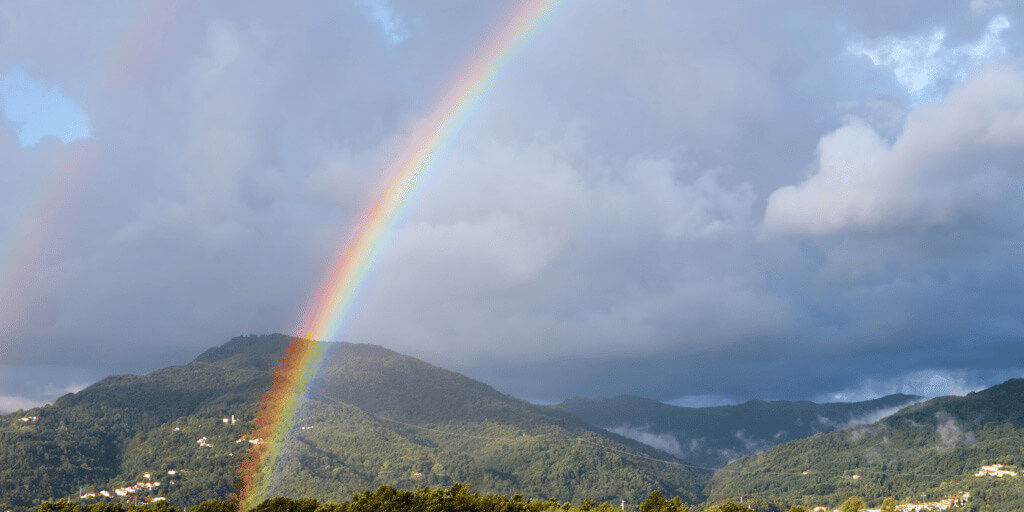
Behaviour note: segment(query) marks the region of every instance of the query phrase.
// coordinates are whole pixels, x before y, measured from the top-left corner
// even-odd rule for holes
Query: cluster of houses
[[[34,422],[38,421],[39,417],[37,416],[26,416],[20,418],[19,417],[20,421],[27,423]]]
[[[973,475],[976,477],[980,477],[989,476],[999,478],[1006,476],[1009,477],[1013,477],[1017,476],[1017,472],[1012,469],[1012,466],[1007,466],[1000,464],[994,464],[992,465],[982,466],[978,472]]]
[[[135,497],[138,493],[157,490],[162,484],[158,481],[151,480],[152,474],[146,471],[143,475],[143,480],[132,485],[110,490],[102,490],[81,494],[80,498],[84,500],[91,499],[107,499]],[[247,442],[254,445],[262,442],[262,438],[251,438],[244,434],[235,443]],[[212,448],[213,446],[208,437],[204,436],[196,440],[198,447]],[[222,418],[222,423],[226,425],[234,425],[239,421],[233,416]],[[167,498],[159,497],[137,498],[149,503],[163,501]],[[38,421],[39,416],[27,416],[18,419],[23,422],[30,423]],[[180,471],[175,470],[169,470],[166,474],[170,477],[176,477]],[[172,426],[172,431],[179,432],[183,429],[178,426]]]
[[[898,512],[930,512],[962,507],[966,504],[970,497],[970,492],[965,491],[956,496],[937,501],[925,502],[918,502],[896,505],[895,510]],[[838,512],[838,509],[830,510],[823,506],[817,506],[812,509],[813,512]],[[865,512],[880,512],[879,508],[869,508]]]
[[[251,438],[247,435],[243,435],[234,442],[238,444],[248,441],[247,442],[254,445],[258,445],[262,442],[262,438]]]
[[[84,500],[105,498],[126,497],[140,492],[153,491],[157,490],[161,484],[159,481],[150,481],[151,473],[146,472],[143,476],[144,480],[129,486],[113,489],[113,491],[103,490],[81,494],[80,498]],[[169,470],[166,475],[174,476],[178,473],[176,470]],[[162,501],[164,498],[153,498],[146,501]]]
[[[204,436],[197,440],[198,446],[202,447],[213,448],[212,444],[206,436]],[[226,425],[235,425],[238,421],[234,415],[222,418],[222,423]],[[246,440],[253,444],[257,444],[262,440],[258,438],[250,439],[246,436],[241,436],[243,437],[236,441],[236,444],[240,443]],[[172,431],[178,432],[182,430],[180,426],[172,426]]]
[[[967,503],[970,497],[970,491],[963,491],[959,495],[937,501],[908,503],[895,506],[898,512],[916,512],[945,510],[962,507]],[[1018,475],[1013,466],[1000,464],[984,465],[973,475],[977,477],[993,477],[997,478],[1014,477]],[[819,506],[811,509],[816,512],[828,512],[827,507]],[[860,479],[860,475],[854,474],[851,479]],[[879,512],[879,509],[868,509],[868,512]],[[803,471],[802,475],[807,475],[810,471]]]
[[[964,490],[960,495],[937,501],[927,502],[919,502],[897,505],[895,509],[899,512],[919,512],[926,511],[947,510],[951,508],[957,508],[962,507],[966,504],[970,497],[970,493]]]

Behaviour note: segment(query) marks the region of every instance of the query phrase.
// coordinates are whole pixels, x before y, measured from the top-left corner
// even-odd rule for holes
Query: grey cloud
[[[705,323],[704,337],[721,341],[774,329],[779,318],[794,316],[779,299],[762,295],[739,277],[716,274],[699,276],[707,267],[676,267],[668,262],[698,247],[728,243],[747,229],[751,197],[748,189],[725,190],[709,172],[690,184],[674,177],[675,164],[663,158],[637,159],[621,168],[578,167],[552,151],[558,146],[541,145],[520,149],[490,145],[470,155],[455,154],[438,189],[432,189],[393,236],[389,252],[379,260],[378,281],[368,284],[364,297],[366,308],[419,319],[410,326],[437,323],[469,327],[465,334],[454,332],[437,348],[414,329],[388,333],[379,319],[370,317],[352,327],[364,339],[376,336],[413,351],[438,350],[457,339],[461,347],[458,364],[497,354],[515,361],[538,350],[556,358],[584,351],[629,355],[668,348],[674,332],[689,323]],[[744,322],[716,316],[725,303],[745,308],[752,316]],[[436,303],[409,289],[447,296],[450,300]],[[516,343],[495,343],[494,336],[517,335]],[[673,325],[657,325],[669,314]],[[623,339],[636,340],[631,345],[621,345]],[[601,271],[619,265],[617,272]],[[524,311],[517,304],[533,304]]]
[[[801,399],[816,391],[886,390],[922,369],[970,368],[972,385],[1020,357],[1018,208],[1010,195],[1019,182],[1019,32],[1014,25],[1000,33],[1009,65],[976,74],[939,104],[914,106],[890,71],[848,51],[850,41],[899,40],[946,26],[948,49],[973,43],[997,13],[1018,24],[1014,6],[972,14],[966,4],[821,7],[816,1],[782,8],[770,3],[564,3],[540,26],[488,90],[397,223],[338,338],[386,345],[477,377],[519,396],[557,400],[575,393]],[[399,153],[409,146],[435,101],[511,8],[511,3],[435,4],[388,2],[103,5],[18,4],[0,13],[0,64],[13,63],[62,90],[86,111],[94,138],[66,146],[53,139],[22,150],[9,126],[0,127],[0,233],[19,265],[0,268],[4,360],[12,364],[68,364],[108,372],[137,372],[186,361],[202,350],[238,334],[295,330],[325,273]],[[851,158],[866,170],[857,189],[838,187],[832,174],[841,152],[858,146],[874,152],[884,170]],[[32,201],[60,168],[75,170],[52,191],[56,207],[36,216]],[[387,21],[367,15],[367,6],[386,6],[404,40],[389,38]],[[0,395],[28,396],[5,383]],[[32,238],[16,235],[21,225],[31,226]],[[867,378],[887,385],[857,387]]]

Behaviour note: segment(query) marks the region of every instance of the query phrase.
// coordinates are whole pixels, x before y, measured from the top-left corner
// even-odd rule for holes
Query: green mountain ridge
[[[332,343],[278,464],[270,494],[341,502],[355,493],[385,485],[408,488],[469,483],[478,491],[580,500],[641,502],[652,489],[696,501],[711,474],[683,467],[674,459],[637,442],[592,427],[565,412],[531,404],[503,394],[482,383],[381,347],[361,344]],[[99,492],[122,489],[126,496],[111,499],[166,497],[176,507],[187,507],[208,499],[225,499],[235,491],[238,469],[253,439],[254,420],[278,362],[290,343],[319,343],[280,335],[239,337],[201,354],[189,364],[165,368],[142,376],[122,375],[110,376],[79,392],[63,396],[53,404],[0,417],[0,508],[15,510],[33,509],[43,500],[66,498],[87,502],[107,500]],[[149,488],[124,491],[138,482],[149,483]]]
[[[836,425],[916,397],[894,396],[858,404],[752,401],[741,405],[690,410],[635,397],[595,400],[574,398],[558,407],[537,406],[501,393],[484,383],[378,346],[337,342],[331,345],[278,464],[269,494],[341,502],[355,493],[385,485],[409,489],[468,483],[477,491],[579,502],[584,499],[637,505],[653,490],[694,503],[746,498],[745,503],[774,503],[835,506],[851,495],[860,495],[875,507],[887,495],[905,501],[971,492],[967,510],[1024,510],[1024,490],[1017,480],[973,477],[982,464],[1024,465],[1024,380],[1016,380],[962,397],[943,397],[912,405],[879,421],[790,441],[734,462],[715,475],[631,439],[597,428],[594,417],[615,419],[629,405],[652,433],[655,425],[677,425],[678,416],[703,414],[702,428],[718,428],[729,437],[741,428],[751,439],[779,432],[782,425],[817,423]],[[176,507],[189,507],[208,499],[226,499],[235,491],[239,467],[254,439],[253,422],[279,361],[291,343],[318,343],[279,335],[239,337],[203,353],[189,364],[161,369],[145,375],[115,375],[41,408],[0,416],[0,508],[15,511],[37,509],[39,501],[68,498],[81,503],[163,497]],[[593,417],[575,416],[566,404],[595,405]]]
[[[876,506],[889,495],[902,503],[955,496],[966,491],[971,495],[965,510],[1024,511],[1024,487],[1019,476],[1011,478],[975,477],[982,465],[1001,464],[1014,466],[1017,472],[1024,462],[1024,379],[1012,379],[1002,384],[963,396],[940,397],[914,405],[872,424],[834,431],[779,445],[766,452],[738,460],[716,474],[707,490],[708,499],[716,501],[744,496],[759,497],[797,504],[835,506],[850,496],[857,495]]]
[[[627,395],[597,399],[576,397],[563,402],[556,407],[571,413],[592,425],[647,443],[695,465],[720,468],[735,459],[763,451],[781,443],[862,423],[870,423],[901,408],[920,401],[921,397],[901,393],[863,402],[818,404],[808,401],[770,401],[752,400],[742,404],[699,408],[679,407],[645,398]]]

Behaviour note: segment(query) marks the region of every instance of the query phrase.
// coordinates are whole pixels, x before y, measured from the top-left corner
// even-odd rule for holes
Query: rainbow
[[[377,199],[365,213],[351,237],[343,247],[308,311],[299,333],[279,363],[276,378],[265,398],[257,422],[257,436],[264,441],[250,450],[242,470],[242,488],[239,494],[240,510],[248,510],[265,500],[272,481],[272,474],[297,414],[324,359],[328,344],[311,341],[333,339],[347,315],[374,261],[412,196],[458,133],[472,112],[512,57],[553,9],[558,0],[526,0],[512,11],[502,26],[456,79],[438,103],[430,116],[420,123],[417,133],[386,175],[390,177]]]
[[[66,227],[62,225],[62,216],[74,208],[83,176],[93,171],[99,160],[95,145],[83,140],[76,140],[47,151],[46,158],[38,161],[46,172],[40,173],[35,187],[29,188],[21,198],[12,198],[10,202],[15,203],[10,229],[0,224],[0,237],[6,242],[0,245],[0,363],[8,363],[17,360],[20,347],[14,342],[32,331],[32,323],[27,317],[28,303],[25,299],[41,288],[38,277],[48,247],[58,232]],[[14,202],[21,199],[20,207]]]

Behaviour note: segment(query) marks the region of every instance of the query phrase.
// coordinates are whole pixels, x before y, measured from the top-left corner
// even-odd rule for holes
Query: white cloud
[[[849,428],[864,425],[872,424],[895,413],[914,402],[908,402],[898,406],[882,408],[867,412],[863,414],[855,416],[851,415],[848,419],[838,418],[829,418],[819,415],[817,417],[817,422],[831,429]],[[847,401],[842,394],[832,394],[822,399],[825,401]],[[875,396],[871,396],[865,399],[875,398]]]
[[[889,377],[867,377],[862,379],[854,386],[840,391],[817,396],[814,400],[827,402],[831,401],[852,402],[867,400],[896,393],[920,396],[927,398],[952,395],[961,396],[1011,378],[1021,377],[1020,370],[962,370],[933,368],[913,371]]]
[[[749,453],[763,451],[770,447],[771,443],[765,440],[755,438],[746,434],[745,430],[739,430],[734,433],[734,437],[743,443],[745,451]]]
[[[52,385],[46,385],[41,388],[33,390],[32,393],[23,395],[4,395],[0,394],[0,414],[4,414],[19,410],[25,410],[51,403],[57,398],[66,394],[80,391],[86,387],[86,384],[78,383],[61,387],[57,387]]]
[[[692,339],[692,350],[721,350],[735,338],[752,339],[793,317],[783,302],[754,288],[754,283],[685,263],[687,252],[736,240],[749,230],[753,193],[745,184],[726,186],[716,171],[693,172],[682,155],[639,155],[616,166],[588,157],[584,148],[569,143],[536,141],[523,145],[483,142],[465,145],[447,157],[444,172],[431,182],[394,232],[361,299],[366,314],[354,314],[349,330],[354,339],[392,339],[398,348],[430,358],[443,354],[458,365],[489,360],[498,355],[513,361],[528,360],[539,352],[555,358],[578,354],[582,351],[632,356],[676,349],[679,332],[701,331],[700,339]],[[742,308],[750,316],[740,322],[724,313],[731,307]],[[418,320],[402,324],[381,321],[394,315]],[[657,267],[660,278],[648,283],[642,281]],[[447,349],[454,342],[461,347],[456,355]]]
[[[980,13],[1005,7],[1006,3],[1005,0],[971,0],[969,5],[972,12]]]
[[[48,402],[43,400],[35,399],[23,396],[0,395],[0,413],[6,414],[18,410],[24,410],[43,405]]]
[[[818,146],[818,163],[814,173],[798,185],[788,185],[775,190],[768,199],[762,228],[765,234],[804,234],[821,235],[847,231],[882,231],[925,228],[946,225],[965,215],[989,214],[1002,203],[1007,190],[1019,185],[1024,177],[1015,171],[1013,156],[1024,152],[1024,74],[1013,68],[990,68],[979,72],[965,84],[953,90],[943,103],[923,105],[909,115],[901,132],[892,143],[886,141],[862,121],[852,119],[839,129],[821,139]]]
[[[909,403],[898,406],[886,408],[883,408],[873,411],[851,418],[843,424],[841,428],[847,428],[861,425],[872,424],[886,417],[890,416],[910,404]]]
[[[626,425],[622,425],[617,427],[607,428],[605,429],[611,432],[629,438],[664,452],[677,456],[682,457],[686,455],[683,451],[678,440],[674,435],[668,434],[657,434],[650,431],[649,427],[641,427]],[[691,451],[699,449],[700,443],[691,441],[690,447]]]
[[[398,44],[403,42],[408,39],[410,35],[403,25],[401,19],[390,4],[388,0],[356,0],[357,4],[366,10],[367,16],[376,23],[377,23],[389,42],[392,44]]]
[[[971,71],[1006,53],[1007,49],[1002,34],[1012,25],[1005,15],[997,15],[990,20],[985,31],[976,41],[952,47],[945,45],[948,34],[946,28],[937,28],[928,33],[907,37],[889,37],[878,40],[864,40],[851,43],[847,49],[851,54],[867,56],[874,65],[890,69],[899,82],[916,102],[941,98],[942,94],[934,88],[944,80],[964,81]]]
[[[971,445],[976,441],[973,432],[964,433],[955,418],[954,418],[944,411],[940,411],[935,414],[937,426],[937,431],[940,437],[940,441],[941,445],[948,448],[961,443]]]

